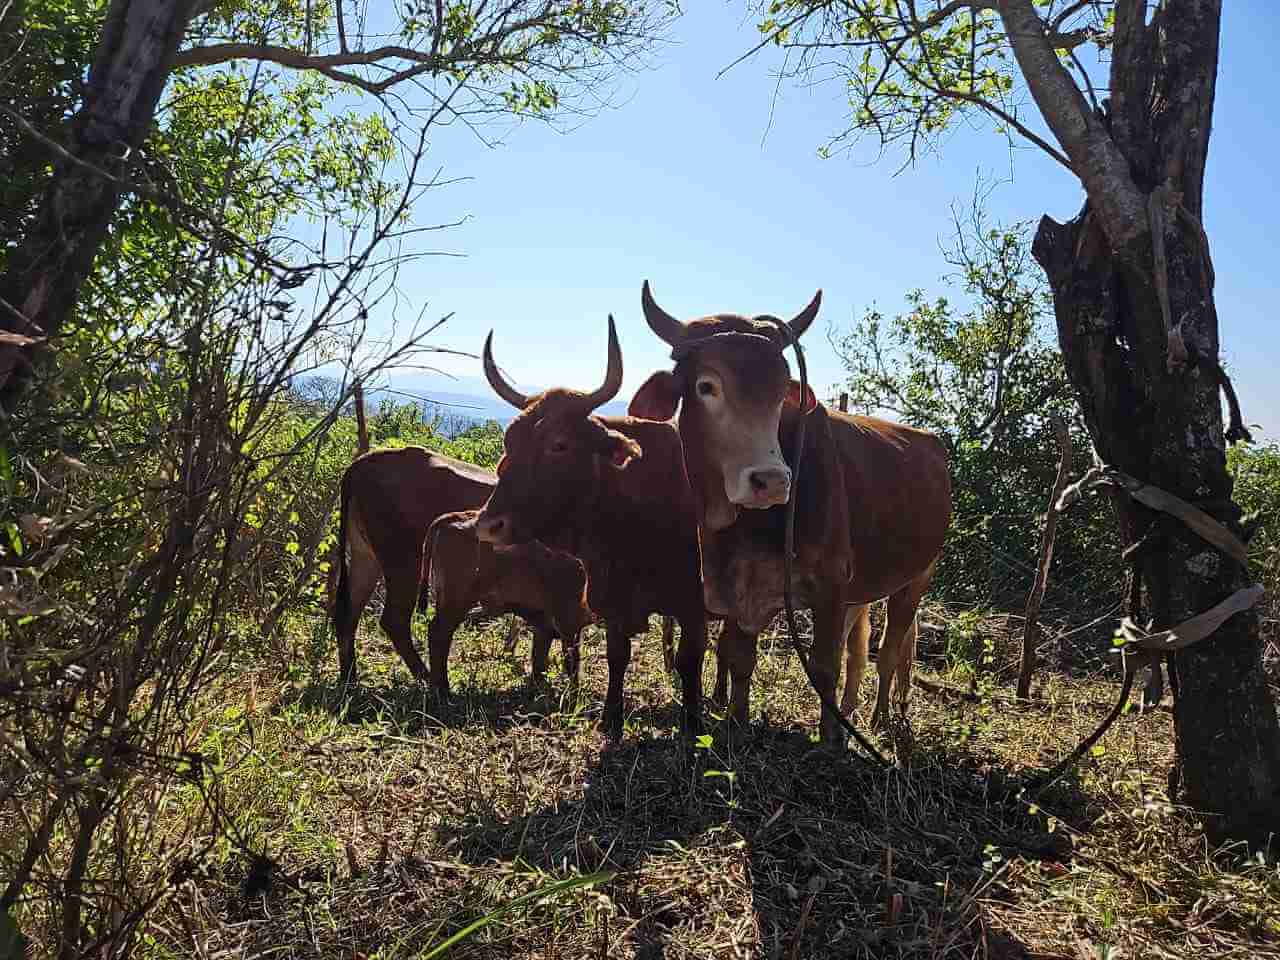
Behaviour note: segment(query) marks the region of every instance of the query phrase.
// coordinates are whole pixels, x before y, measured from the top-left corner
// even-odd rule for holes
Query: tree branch
[[[1113,248],[1129,251],[1149,231],[1145,199],[1132,179],[1126,159],[1111,138],[1058,57],[1031,0],[1000,0],[999,12],[1019,66],[1035,102],[1085,188]]]

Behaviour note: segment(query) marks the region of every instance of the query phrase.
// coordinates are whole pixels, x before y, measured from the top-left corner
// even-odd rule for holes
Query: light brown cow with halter
[[[671,347],[675,370],[656,373],[637,392],[629,412],[648,419],[668,420],[677,413],[686,469],[697,505],[703,587],[708,611],[738,621],[747,638],[762,629],[783,606],[785,505],[796,495],[795,606],[814,610],[814,636],[811,664],[820,695],[833,702],[841,641],[848,636],[848,661],[842,711],[851,713],[866,661],[870,628],[867,605],[887,596],[888,615],[878,660],[879,683],[873,725],[887,720],[891,686],[896,675],[899,706],[905,712],[915,645],[917,607],[930,580],[949,525],[951,511],[949,474],[942,442],[929,433],[879,419],[829,411],[792,380],[782,351],[807,330],[819,310],[821,292],[791,321],[720,313],[683,323],[657,306],[645,281],[642,291],[642,308],[649,327]],[[739,654],[747,669],[732,670],[731,715],[745,720],[750,670],[755,658],[753,649]],[[795,426],[806,412],[805,446],[797,490],[792,490]],[[828,742],[842,739],[838,718],[824,707],[820,734]]]

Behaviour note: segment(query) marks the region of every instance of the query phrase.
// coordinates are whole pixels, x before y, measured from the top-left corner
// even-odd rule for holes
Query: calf
[[[534,633],[532,673],[535,682],[545,681],[549,649],[554,634],[560,638],[571,689],[576,689],[579,676],[579,635],[592,616],[586,606],[586,573],[579,559],[535,541],[508,547],[496,547],[477,538],[475,528],[476,510],[447,513],[433,521],[426,538],[423,580],[431,582],[436,608],[428,633],[431,684],[435,692],[442,697],[449,694],[447,663],[454,632],[474,606],[478,605],[487,613],[516,612],[529,623]]]

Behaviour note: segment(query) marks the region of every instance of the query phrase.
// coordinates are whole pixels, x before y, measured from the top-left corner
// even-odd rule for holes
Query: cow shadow
[[[563,679],[539,683],[527,678],[514,684],[495,688],[488,685],[456,684],[449,697],[442,702],[426,684],[420,683],[406,673],[380,682],[363,682],[345,691],[335,677],[317,678],[294,691],[282,694],[272,710],[279,711],[295,706],[303,710],[325,712],[344,723],[356,725],[375,722],[385,725],[391,733],[406,736],[422,736],[439,729],[459,729],[485,725],[499,731],[515,726],[546,723],[555,718],[590,719],[593,704],[582,694],[573,700]]]
[[[762,956],[825,957],[899,955],[899,947],[933,936],[968,955],[985,942],[990,957],[1028,957],[1023,945],[986,927],[976,898],[963,896],[992,872],[993,851],[1058,860],[1067,855],[1063,837],[1050,838],[1003,785],[992,785],[989,774],[938,747],[914,752],[911,770],[879,768],[851,753],[818,746],[805,728],[756,724],[745,730],[722,723],[704,738],[625,739],[602,750],[577,791],[517,816],[472,803],[464,816],[440,823],[437,840],[451,855],[475,867],[517,862],[547,873],[610,871],[616,875],[601,888],[615,905],[614,935],[640,958],[726,954],[724,944],[756,939]]]

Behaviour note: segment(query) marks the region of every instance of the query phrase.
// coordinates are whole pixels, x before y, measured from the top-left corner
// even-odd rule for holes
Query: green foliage
[[[948,446],[954,513],[952,530],[935,579],[935,589],[945,601],[1006,607],[1022,604],[1034,574],[1043,515],[1059,457],[1049,417],[1059,415],[1071,425],[1077,471],[1083,468],[1089,445],[1046,319],[1050,306],[1041,273],[1030,258],[1024,228],[987,228],[978,212],[948,255],[968,304],[960,307],[947,297],[930,298],[918,290],[907,294],[907,312],[889,318],[873,308],[834,342],[850,377],[847,386],[852,408],[887,414],[937,433]],[[1094,498],[1078,507],[1059,524],[1054,569],[1069,571],[1074,587],[1109,596],[1119,583],[1114,531],[1109,506]]]
[[[1245,512],[1247,524],[1256,525],[1256,531],[1248,544],[1251,564],[1267,589],[1266,608],[1262,618],[1264,635],[1272,639],[1272,652],[1280,652],[1274,641],[1276,624],[1280,622],[1280,606],[1277,601],[1280,592],[1280,443],[1272,442],[1256,446],[1236,445],[1227,450],[1228,469],[1233,478],[1233,498]],[[1268,654],[1270,669],[1274,670],[1277,664],[1274,655]]]
[[[1025,94],[1003,22],[993,4],[919,4],[904,0],[846,0],[836,5],[822,0],[760,0],[753,4],[759,30],[767,40],[791,53],[783,73],[805,82],[841,82],[848,106],[847,127],[819,151],[827,156],[867,133],[884,145],[903,144],[910,159],[936,143],[939,136],[961,118],[986,118],[1001,135],[1035,136],[1022,121],[1021,98]],[[1085,72],[1078,50],[1089,43],[1100,53],[1109,46],[1114,17],[1110,4],[1080,3],[1042,12],[1042,19],[1054,21],[1052,36],[1064,66],[1083,78]]]
[[[1259,446],[1234,445],[1227,452],[1228,468],[1234,479],[1233,498],[1247,514],[1251,514],[1258,524],[1258,530],[1250,544],[1251,555],[1269,563],[1280,546],[1280,444],[1273,441]]]

